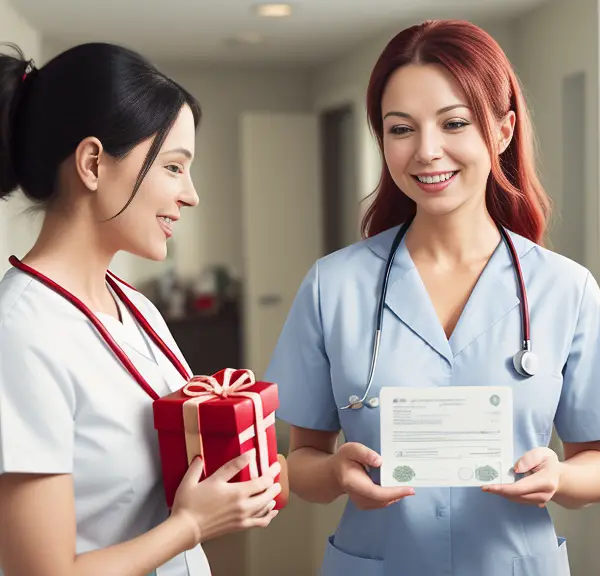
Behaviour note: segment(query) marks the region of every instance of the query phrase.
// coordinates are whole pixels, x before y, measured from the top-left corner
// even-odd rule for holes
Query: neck
[[[102,311],[111,310],[114,304],[106,286],[105,276],[114,253],[102,246],[97,229],[83,218],[49,211],[46,216],[38,239],[29,253],[23,258],[24,262],[50,278],[83,301],[94,311]]]
[[[425,260],[438,264],[452,266],[468,264],[489,258],[497,246],[501,238],[496,225],[485,207],[476,210],[470,209],[459,210],[454,213],[440,216],[428,214],[419,209],[407,235],[406,243],[412,255],[420,259]]]

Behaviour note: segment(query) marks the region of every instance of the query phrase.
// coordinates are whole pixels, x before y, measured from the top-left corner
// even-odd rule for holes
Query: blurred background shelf
[[[179,319],[167,320],[167,324],[174,338],[195,375],[210,375],[226,367],[237,368],[243,368],[242,335],[242,324],[240,307],[237,302],[229,302],[222,305],[219,310],[209,314],[198,314]]]

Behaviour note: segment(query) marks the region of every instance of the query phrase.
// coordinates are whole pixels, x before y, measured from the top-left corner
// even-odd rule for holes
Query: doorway
[[[324,250],[326,254],[334,252],[359,240],[359,208],[357,186],[355,150],[355,115],[352,105],[345,105],[322,113],[320,117],[323,162],[322,163],[322,197]]]

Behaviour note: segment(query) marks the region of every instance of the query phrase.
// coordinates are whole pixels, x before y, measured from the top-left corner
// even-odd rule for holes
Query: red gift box
[[[220,371],[212,376],[196,376],[181,389],[153,402],[154,426],[158,434],[164,488],[168,507],[172,507],[175,494],[190,464],[196,456],[202,456],[204,461],[204,478],[208,477],[232,459],[254,448],[256,452],[256,460],[234,477],[233,482],[247,481],[265,473],[278,459],[275,426],[275,411],[279,406],[277,385],[266,382],[256,382],[253,373],[248,370],[236,370],[228,368]],[[276,499],[275,509],[282,509],[286,503],[282,492]]]

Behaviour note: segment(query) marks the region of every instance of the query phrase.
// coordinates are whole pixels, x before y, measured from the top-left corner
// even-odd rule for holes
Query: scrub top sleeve
[[[588,273],[580,307],[577,323],[567,360],[563,370],[563,384],[555,421],[556,430],[562,441],[575,443],[600,440],[600,290],[596,281],[590,273]]]
[[[295,426],[324,431],[340,431],[340,424],[332,388],[329,362],[325,348],[320,308],[318,263],[316,263],[303,280],[291,308],[275,348],[265,379],[278,385],[280,404],[277,417]]]
[[[27,335],[25,329],[10,330],[0,326],[0,473],[13,472],[47,474],[73,473],[75,393],[72,384],[58,358],[51,359],[49,352],[53,348],[47,343],[35,343],[34,333]]]

